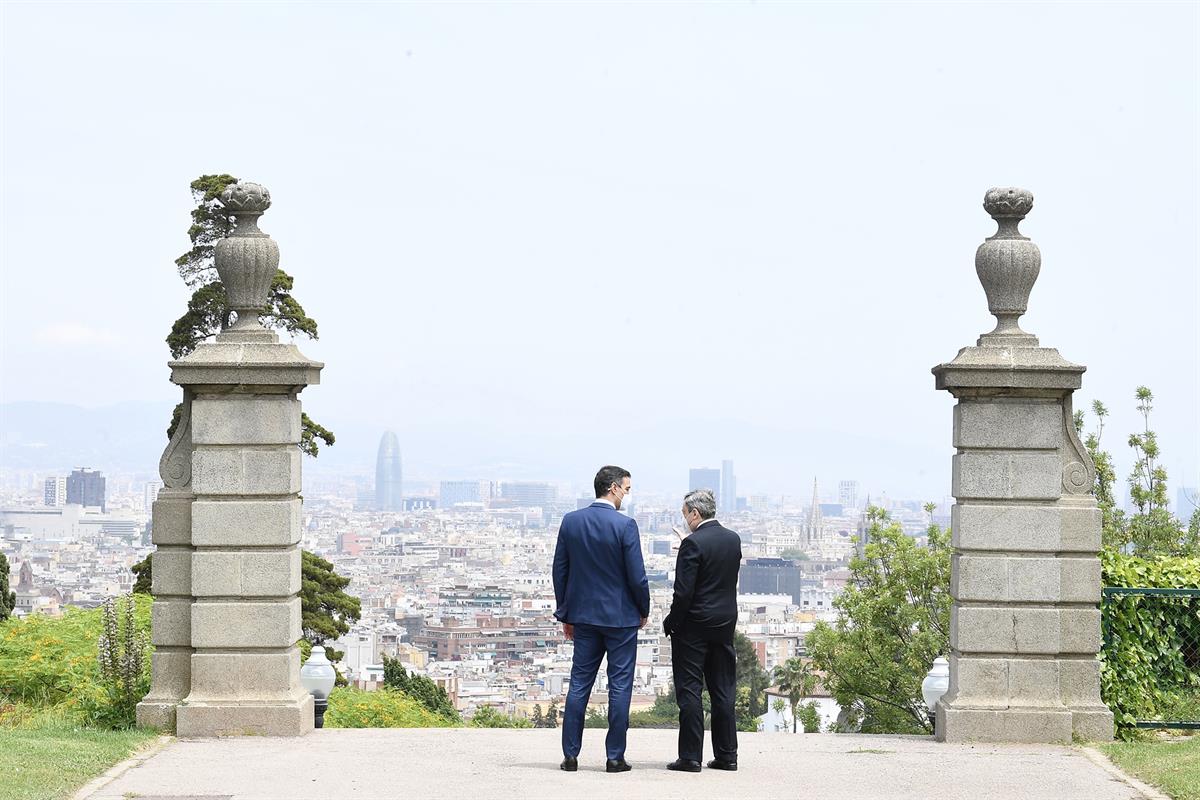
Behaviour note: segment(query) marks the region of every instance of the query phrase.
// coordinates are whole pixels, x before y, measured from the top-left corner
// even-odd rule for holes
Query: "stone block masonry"
[[[975,267],[998,325],[951,361],[934,367],[937,388],[949,391],[958,400],[953,416],[952,542],[950,687],[937,706],[936,735],[942,741],[1071,742],[1073,737],[1102,741],[1113,737],[1112,715],[1100,700],[1098,652],[1100,648],[1100,516],[1091,493],[1095,470],[1073,427],[1072,398],[1085,368],[1067,361],[1017,325],[1042,264],[1038,247],[1017,229],[1032,207],[1032,194],[1020,189],[992,189],[985,194],[984,207],[998,224],[998,232],[978,248]]]
[[[154,507],[154,602],[152,620],[155,651],[152,690],[138,708],[138,722],[194,737],[248,734],[275,736],[301,735],[313,729],[313,700],[299,683],[301,536],[301,406],[298,395],[305,387],[318,382],[321,366],[261,326],[257,317],[278,264],[278,246],[257,228],[257,219],[270,205],[268,192],[257,184],[241,183],[228,188],[221,199],[238,222],[233,233],[216,245],[216,264],[238,322],[171,365],[173,382],[184,388],[184,414],[159,468],[167,487]]]

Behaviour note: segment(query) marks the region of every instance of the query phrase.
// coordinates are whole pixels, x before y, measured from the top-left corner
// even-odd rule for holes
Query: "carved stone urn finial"
[[[235,229],[228,236],[218,241],[215,246],[216,268],[225,289],[230,306],[237,314],[237,321],[227,330],[231,333],[247,333],[266,332],[258,319],[266,305],[269,289],[279,264],[279,251],[276,242],[258,228],[258,219],[271,205],[269,190],[256,183],[243,181],[227,187],[221,195],[221,202],[236,219]]]
[[[989,310],[998,319],[995,329],[979,338],[979,346],[1038,346],[1037,338],[1023,331],[1018,324],[1018,319],[1026,312],[1030,293],[1040,271],[1041,255],[1037,245],[1019,232],[1019,223],[1033,207],[1032,192],[1018,188],[993,188],[986,191],[983,206],[998,225],[997,233],[988,239],[978,248],[975,259],[976,271],[988,298]]]

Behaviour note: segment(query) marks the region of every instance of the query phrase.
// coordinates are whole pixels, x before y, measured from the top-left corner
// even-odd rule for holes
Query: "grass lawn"
[[[88,781],[130,755],[139,746],[152,740],[159,734],[146,730],[105,731],[63,728],[23,729],[0,727],[0,800],[47,800],[67,797]]]
[[[1175,800],[1200,800],[1200,736],[1174,737],[1169,740],[1156,740],[1133,742],[1116,742],[1099,746],[1101,750],[1123,770],[1145,782],[1157,787]]]

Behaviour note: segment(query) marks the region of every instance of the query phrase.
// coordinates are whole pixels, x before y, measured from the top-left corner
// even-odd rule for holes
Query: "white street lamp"
[[[314,698],[315,728],[323,728],[323,718],[328,705],[328,697],[334,686],[336,679],[336,673],[334,667],[327,659],[324,646],[315,646],[300,672],[300,680],[305,689],[309,691]]]
[[[948,660],[943,657],[939,657],[934,660],[932,668],[927,674],[922,683],[922,693],[924,701],[928,709],[931,728],[936,726],[936,705],[938,701],[947,691],[949,683],[949,667]]]

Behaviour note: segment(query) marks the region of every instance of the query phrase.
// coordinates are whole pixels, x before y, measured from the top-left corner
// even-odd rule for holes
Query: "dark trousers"
[[[638,627],[613,628],[582,624],[575,624],[574,629],[574,651],[570,683],[562,723],[562,744],[564,755],[576,758],[580,752],[587,705],[601,660],[607,653],[608,700],[608,731],[606,741],[607,758],[615,760],[624,758],[636,660]]]
[[[712,742],[715,757],[726,761],[737,762],[737,746],[735,708],[736,684],[736,658],[733,643],[708,641],[692,632],[678,631],[671,636],[673,672],[677,700],[680,710],[680,724],[678,754],[681,759],[703,761],[704,720],[701,694],[706,683],[710,697]]]

